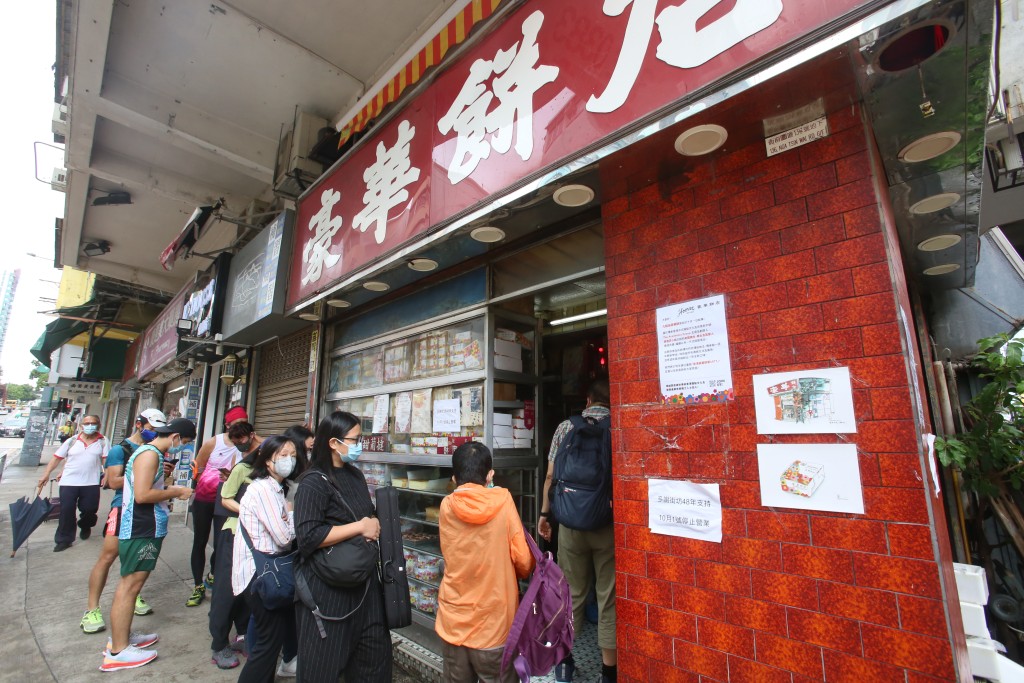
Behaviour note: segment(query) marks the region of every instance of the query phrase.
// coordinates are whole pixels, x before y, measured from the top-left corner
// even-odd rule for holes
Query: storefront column
[[[614,434],[619,666],[621,681],[693,681],[693,673],[724,681],[784,680],[873,681],[966,680],[964,643],[954,588],[943,580],[949,565],[948,539],[921,434],[930,430],[919,404],[919,365],[913,361],[912,316],[908,318],[898,250],[883,228],[888,202],[879,195],[859,109],[849,106],[829,116],[830,137],[767,159],[763,142],[695,162],[686,175],[637,188],[611,171],[602,173],[606,243],[609,356]],[[661,404],[655,311],[659,307],[717,294],[725,295],[735,400],[720,404],[682,406]],[[856,443],[865,511],[863,515],[761,507],[757,445]],[[856,434],[758,435],[751,377],[769,372],[836,367],[850,369],[857,424]],[[719,544],[662,535],[649,531],[647,488],[650,477],[720,483],[724,536]]]

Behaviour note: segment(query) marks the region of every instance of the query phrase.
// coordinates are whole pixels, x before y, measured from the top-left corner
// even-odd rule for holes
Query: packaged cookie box
[[[783,472],[780,478],[780,484],[783,491],[804,497],[811,497],[821,485],[825,477],[823,465],[796,460]]]

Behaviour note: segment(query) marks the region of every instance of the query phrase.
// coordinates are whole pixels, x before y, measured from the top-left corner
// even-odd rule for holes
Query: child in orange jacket
[[[443,680],[447,683],[513,683],[519,680],[512,666],[503,674],[500,669],[505,643],[518,606],[518,578],[526,578],[534,568],[534,559],[523,535],[524,529],[514,502],[507,489],[493,487],[492,457],[489,448],[478,442],[469,442],[457,448],[452,459],[456,490],[442,501],[439,518],[441,550],[446,564],[438,596],[438,609],[435,629],[443,642]]]

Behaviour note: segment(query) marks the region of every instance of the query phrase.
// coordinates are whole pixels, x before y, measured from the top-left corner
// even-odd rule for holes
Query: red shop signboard
[[[389,253],[446,219],[497,194],[524,177],[559,164],[632,123],[745,66],[869,2],[865,0],[659,0],[567,2],[563,0],[531,0],[437,77],[429,87],[299,201],[287,308],[292,309],[379,256]]]

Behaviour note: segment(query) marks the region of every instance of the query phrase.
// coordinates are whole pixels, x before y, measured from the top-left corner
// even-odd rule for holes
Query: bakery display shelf
[[[400,520],[411,522],[413,523],[426,525],[434,527],[439,527],[438,521],[429,521],[424,518],[426,517],[416,516],[405,516],[400,516]]]
[[[434,614],[424,612],[413,606],[412,611],[413,622],[432,630],[436,622],[436,618]]]
[[[440,492],[402,487],[395,486],[395,490],[401,493],[407,493],[420,495],[424,495],[437,498],[443,498],[448,495],[448,492]]]
[[[441,550],[438,541],[413,541],[403,540],[403,546],[415,551],[435,557],[442,558]]]
[[[440,579],[435,582],[414,577],[413,575],[407,574],[407,579],[411,582],[429,587],[436,589],[440,587]]]

